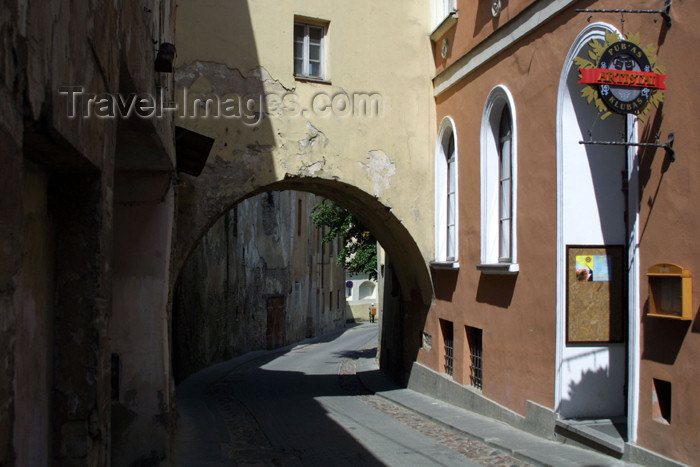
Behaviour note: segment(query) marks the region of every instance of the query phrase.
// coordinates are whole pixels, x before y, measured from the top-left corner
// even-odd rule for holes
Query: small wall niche
[[[672,388],[670,382],[654,378],[652,388],[652,419],[660,424],[671,425],[671,410]]]
[[[649,305],[648,316],[681,320],[692,320],[692,272],[675,264],[663,263],[652,266],[647,273],[649,284]]]

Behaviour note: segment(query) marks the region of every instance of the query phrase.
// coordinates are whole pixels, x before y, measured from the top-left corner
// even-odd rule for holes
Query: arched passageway
[[[195,241],[177,247],[187,249],[172,287],[173,317],[173,363],[177,382],[194,371],[241,352],[275,346],[273,342],[265,342],[265,318],[271,322],[272,301],[279,300],[280,306],[290,311],[297,322],[289,323],[289,335],[279,338],[278,346],[323,332],[344,323],[344,316],[313,315],[316,307],[338,311],[329,304],[344,300],[344,274],[335,279],[335,285],[323,284],[323,279],[288,280],[286,268],[296,268],[289,263],[319,262],[324,259],[310,256],[333,255],[329,250],[310,251],[293,237],[309,228],[308,213],[312,206],[306,204],[330,200],[349,210],[374,234],[386,253],[386,261],[379,266],[383,322],[380,348],[382,366],[399,380],[405,379],[418,352],[419,340],[410,337],[419,335],[424,325],[432,292],[428,270],[417,246],[406,229],[390,210],[357,188],[339,182],[314,178],[292,177],[243,196],[232,205],[221,205],[221,211]],[[263,259],[249,238],[237,238],[247,228],[256,231],[251,234],[267,245],[269,254]],[[267,206],[289,211],[277,219],[270,219]],[[241,206],[250,215],[260,219],[238,217]],[[239,228],[239,222],[250,224]]]

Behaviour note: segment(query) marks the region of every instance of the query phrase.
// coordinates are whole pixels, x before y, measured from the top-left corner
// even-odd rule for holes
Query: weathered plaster
[[[367,158],[368,162],[359,164],[365,168],[367,175],[373,183],[373,192],[376,197],[380,197],[382,190],[390,188],[391,177],[396,174],[396,166],[384,152],[380,150],[373,150],[368,153]]]
[[[328,254],[330,245],[320,246],[318,231],[311,223],[311,208],[324,200],[309,193],[286,191],[264,193],[243,201],[219,219],[206,234],[186,263],[175,287],[173,308],[174,366],[178,382],[194,372],[218,362],[252,351],[295,342],[342,327],[345,323],[344,270]],[[284,299],[283,342],[268,342],[268,300],[271,296]],[[334,303],[328,303],[329,292],[333,293]]]
[[[393,242],[387,246],[391,254],[406,257],[405,292],[408,298],[411,287],[419,288],[427,304],[432,294],[426,264],[433,256],[432,230],[424,228],[426,220],[432,221],[432,184],[398,183],[394,180],[422,180],[433,171],[433,121],[431,74],[433,70],[429,42],[424,40],[429,28],[429,7],[423,2],[368,2],[329,5],[323,1],[285,1],[276,3],[274,16],[265,4],[254,2],[240,3],[180,2],[178,14],[178,67],[176,73],[177,102],[181,105],[198,93],[222,97],[267,95],[269,99],[257,104],[251,118],[179,118],[177,124],[217,139],[200,178],[182,177],[174,264],[177,269],[212,222],[239,200],[269,187],[291,183],[303,190],[317,190],[315,179],[329,180],[328,197],[355,209],[355,213],[381,231],[398,222],[410,238],[407,244]],[[295,15],[328,21],[326,83],[294,80],[290,53]],[[355,95],[381,97],[379,114],[363,114],[353,99]],[[352,113],[341,106],[324,113],[315,99],[326,99],[329,104],[334,100],[353,104]],[[350,185],[369,195],[369,204],[362,196],[353,200]],[[383,232],[377,236],[390,240],[396,232]],[[395,216],[392,222],[381,221],[386,215]],[[264,146],[264,152],[250,151]]]
[[[66,97],[59,93],[61,86],[82,87],[87,94],[140,92],[154,94],[158,83],[172,88],[172,81],[153,72],[154,42],[173,41],[172,1],[150,2],[151,9],[140,4],[105,1],[71,3],[52,1],[2,2],[0,21],[0,181],[0,354],[0,464],[108,465],[112,442],[109,380],[111,340],[108,331],[111,309],[111,282],[113,179],[116,165],[121,171],[137,163],[140,170],[172,170],[175,159],[171,118],[131,123],[107,118],[69,118]],[[164,302],[154,313],[167,322],[167,279]],[[166,359],[166,345],[156,351]],[[158,390],[169,393],[167,380]],[[167,440],[158,449],[168,451]]]

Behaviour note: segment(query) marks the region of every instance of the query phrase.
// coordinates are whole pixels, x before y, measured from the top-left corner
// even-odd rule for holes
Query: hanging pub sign
[[[656,65],[655,47],[651,44],[645,48],[640,47],[640,34],[628,34],[625,41],[615,32],[607,32],[604,44],[596,38],[589,43],[588,59],[581,57],[574,58],[574,63],[579,67],[580,75],[579,83],[588,85],[582,90],[582,97],[586,98],[589,104],[593,102],[602,114],[601,119],[607,118],[612,112],[637,115],[644,121],[652,106],[657,107],[663,100],[662,90],[666,89],[665,83],[666,75],[665,67]]]

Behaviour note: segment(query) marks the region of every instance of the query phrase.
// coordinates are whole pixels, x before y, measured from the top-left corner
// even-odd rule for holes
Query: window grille
[[[468,345],[470,353],[470,385],[480,390],[483,388],[482,358],[482,330],[480,329],[467,326],[466,329]]]
[[[451,321],[440,320],[442,330],[444,346],[444,371],[447,375],[452,376],[454,368],[454,348],[453,325]]]

